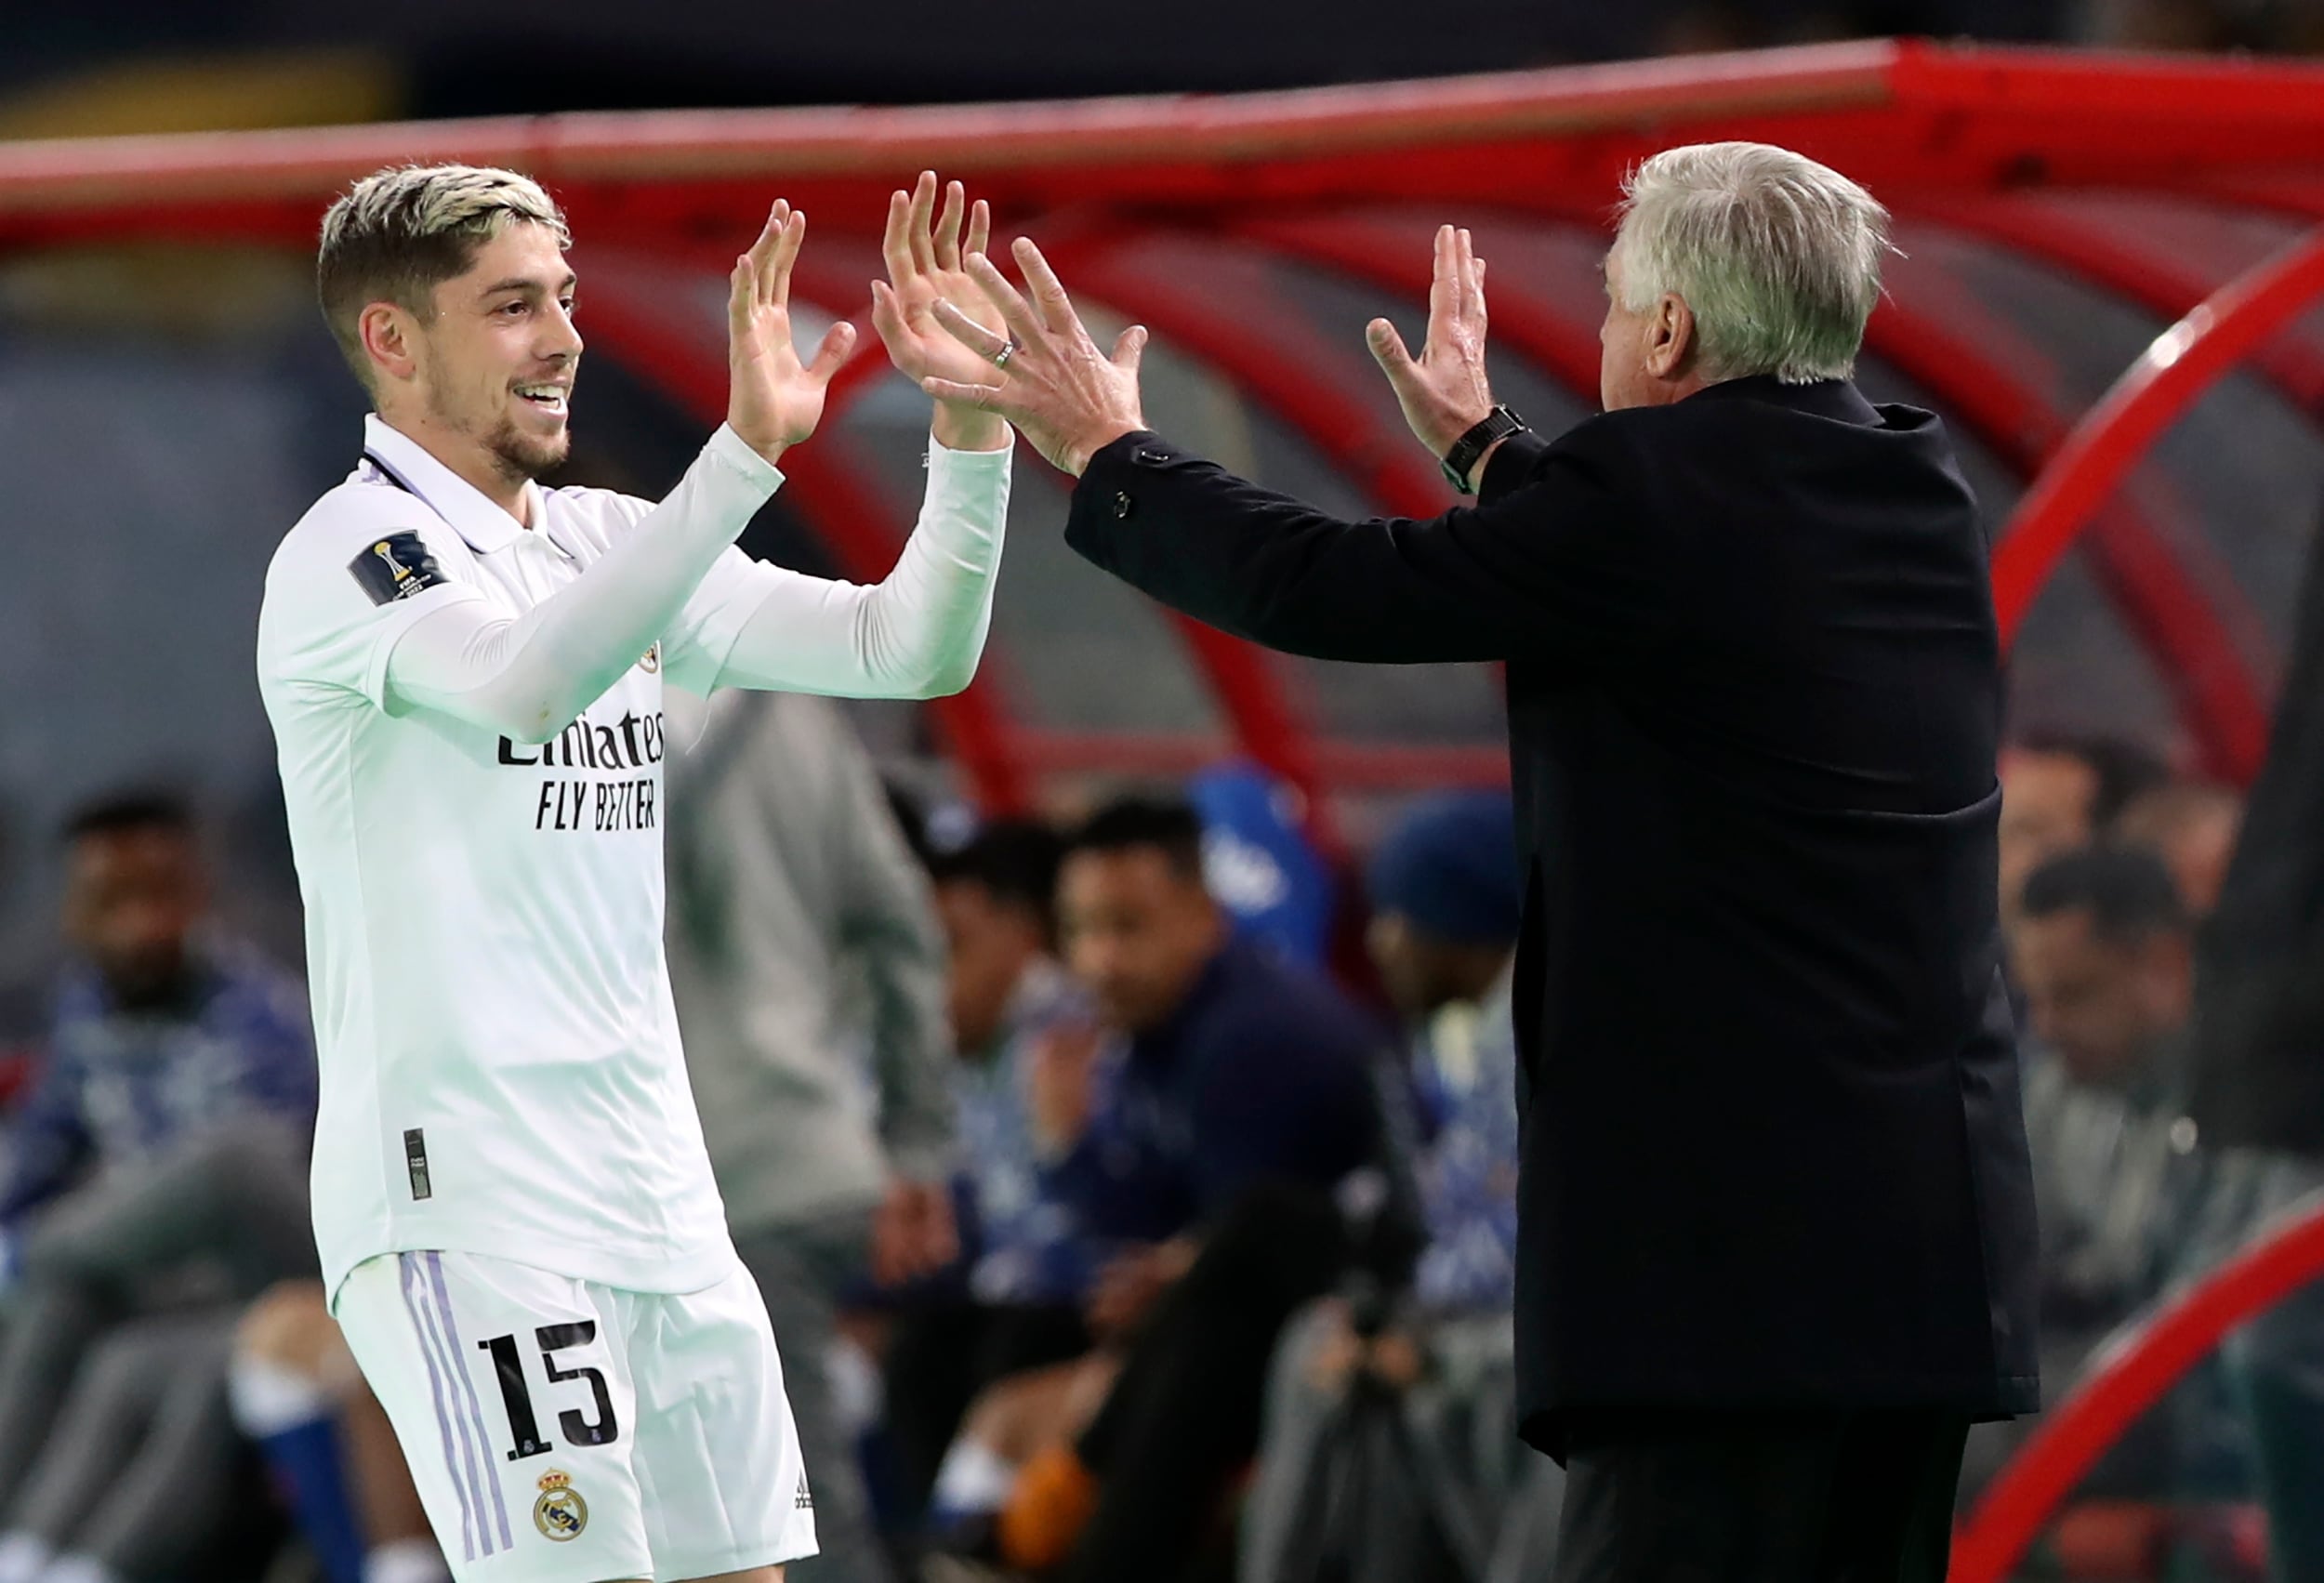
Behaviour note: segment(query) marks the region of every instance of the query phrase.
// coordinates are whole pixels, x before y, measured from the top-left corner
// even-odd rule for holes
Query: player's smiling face
[[[512,224],[480,248],[468,271],[435,287],[433,319],[420,334],[418,384],[430,429],[489,453],[495,466],[511,480],[535,478],[563,461],[570,445],[569,408],[582,342],[573,322],[575,279],[551,231],[535,223]]]

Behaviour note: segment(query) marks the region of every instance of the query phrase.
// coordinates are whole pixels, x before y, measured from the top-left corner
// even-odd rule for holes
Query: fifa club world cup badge
[[[657,673],[660,667],[661,660],[658,640],[648,649],[638,663],[638,667],[649,674]]]
[[[569,1474],[552,1468],[536,1482],[540,1493],[532,1513],[538,1531],[551,1541],[563,1542],[576,1537],[584,1531],[588,1519],[588,1506],[579,1493],[572,1487]]]

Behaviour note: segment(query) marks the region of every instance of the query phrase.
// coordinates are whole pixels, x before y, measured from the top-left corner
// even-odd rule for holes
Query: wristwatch
[[[1497,404],[1486,416],[1463,433],[1452,445],[1440,464],[1451,488],[1463,495],[1476,493],[1468,476],[1484,452],[1498,441],[1528,428],[1521,416],[1505,404]]]

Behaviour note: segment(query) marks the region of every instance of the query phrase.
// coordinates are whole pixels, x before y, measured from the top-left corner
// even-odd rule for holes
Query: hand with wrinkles
[[[983,362],[979,377],[923,377],[922,388],[940,401],[963,403],[1007,417],[1051,464],[1077,478],[1095,452],[1120,436],[1144,428],[1138,389],[1139,364],[1148,332],[1135,324],[1123,332],[1109,355],[1096,347],[1054,272],[1031,240],[1020,237],[1011,249],[1032,290],[1030,302],[1011,285],[985,254],[971,250],[965,261],[966,270],[999,315],[1005,334],[973,319],[946,300],[934,309],[938,323]]]

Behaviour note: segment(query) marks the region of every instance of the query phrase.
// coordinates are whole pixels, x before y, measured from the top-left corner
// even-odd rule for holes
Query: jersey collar
[[[364,455],[429,506],[479,554],[488,554],[507,547],[526,530],[505,511],[432,455],[416,442],[385,423],[376,413],[364,418]],[[543,503],[536,484],[529,480],[524,486],[528,520],[537,527],[544,522]]]

